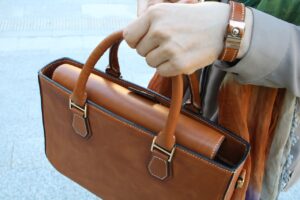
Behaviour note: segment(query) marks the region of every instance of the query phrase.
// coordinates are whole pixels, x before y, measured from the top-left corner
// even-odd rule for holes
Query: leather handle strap
[[[96,64],[98,61],[107,50],[114,44],[120,40],[122,40],[122,31],[118,31],[110,35],[103,40],[92,52],[85,63],[80,74],[72,94],[70,98],[77,106],[84,107],[84,106],[86,102],[87,96],[85,92],[86,86],[89,76],[94,68]]]
[[[119,47],[122,41],[121,39],[119,42],[114,43],[110,49],[109,54],[109,64],[106,69],[106,73],[107,73],[117,78],[120,78],[121,76],[119,61],[118,56]]]
[[[201,113],[202,111],[202,104],[200,96],[200,86],[199,77],[197,72],[195,72],[187,76],[188,81],[188,85],[190,89],[190,93],[191,97],[190,98],[190,102],[185,105],[188,109],[196,113]]]
[[[175,131],[181,108],[182,101],[183,95],[183,80],[181,75],[173,77],[172,78],[172,95],[170,108],[169,113],[166,124],[163,130],[158,134],[156,142],[157,144],[167,150],[171,151],[175,144]]]
[[[85,91],[87,82],[90,75],[96,64],[103,54],[112,46],[116,44],[122,40],[122,31],[114,33],[110,35],[101,42],[93,51],[88,58],[82,69],[72,94],[71,93],[70,101],[74,107],[72,110],[76,116],[76,121],[73,121],[73,127],[77,127],[75,123],[81,120],[78,120],[78,107],[82,108],[86,107],[87,96]],[[172,77],[172,99],[170,108],[169,113],[166,124],[162,131],[158,134],[156,144],[167,150],[171,150],[175,143],[175,131],[178,118],[180,113],[183,94],[183,82],[181,74],[180,76]],[[88,117],[85,112],[85,116],[81,116],[87,119]]]
[[[197,113],[197,114],[201,112],[201,106],[200,91],[199,84],[198,75],[196,72],[190,75],[186,75],[187,79],[188,86],[190,89],[191,97],[188,102],[185,103],[185,107],[191,111]],[[109,54],[109,64],[106,69],[106,73],[107,73],[114,77],[119,78],[121,77],[120,67],[119,63],[118,54],[119,47],[122,41],[122,39],[111,46]]]

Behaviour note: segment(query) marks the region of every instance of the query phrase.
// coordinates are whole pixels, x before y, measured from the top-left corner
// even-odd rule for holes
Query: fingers
[[[172,65],[172,61],[168,60],[169,61],[164,62],[157,67],[157,71],[161,76],[168,77],[175,76],[181,74],[191,74],[195,72],[195,71],[199,69],[198,67],[186,68],[180,68],[180,67],[173,64]]]
[[[148,30],[150,26],[150,21],[148,15],[143,15],[137,19],[130,24],[125,28],[123,32],[123,36],[125,40],[131,48],[135,48],[138,43],[148,31]]]
[[[149,31],[138,43],[136,46],[136,49],[139,54],[144,57],[151,51],[156,48],[158,47],[159,43],[160,42],[156,39],[151,39],[153,38],[151,32]]]
[[[168,60],[170,58],[170,54],[167,54],[169,53],[165,51],[163,47],[157,47],[157,48],[149,52],[146,56],[146,61],[148,65],[156,68],[157,67]]]
[[[157,71],[161,76],[169,77],[171,76],[175,76],[179,74],[180,74],[180,72],[174,69],[174,68],[168,60],[167,62],[163,63],[162,64],[158,66]]]

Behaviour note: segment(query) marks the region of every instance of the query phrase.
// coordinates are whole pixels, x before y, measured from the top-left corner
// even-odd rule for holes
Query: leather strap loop
[[[117,78],[120,78],[121,76],[119,61],[118,57],[118,53],[119,47],[122,41],[123,40],[121,40],[117,42],[110,48],[109,57],[109,64],[106,69],[106,73]]]
[[[70,98],[72,102],[81,107],[85,107],[87,97],[85,94],[86,85],[89,77],[94,67],[103,54],[112,46],[116,44],[122,40],[122,31],[114,33],[110,35],[101,42],[93,51],[88,58],[82,69],[72,94]],[[183,83],[182,76],[180,75],[172,78],[172,99],[170,108],[169,113],[166,124],[163,130],[159,134],[157,140],[157,144],[164,148],[168,150],[172,149],[175,143],[175,131],[178,118],[180,113],[183,94]]]

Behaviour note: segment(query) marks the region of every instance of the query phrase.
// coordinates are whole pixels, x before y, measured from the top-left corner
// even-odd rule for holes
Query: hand
[[[197,0],[138,0],[137,5],[137,13],[139,17],[141,14],[146,12],[146,11],[149,7],[158,3],[177,3],[175,2],[182,3],[196,3],[199,1]]]
[[[184,73],[189,74],[214,62],[220,54],[223,48],[224,42],[223,40],[229,17],[230,8],[228,4],[213,2],[206,2],[197,4],[169,4],[167,3],[154,5],[149,8],[146,13],[142,15],[128,26],[124,29],[124,38],[130,47],[135,48],[140,55],[146,57],[146,60],[149,65],[156,68],[159,74],[165,76],[173,76]],[[247,28],[244,38],[252,32],[247,33]]]

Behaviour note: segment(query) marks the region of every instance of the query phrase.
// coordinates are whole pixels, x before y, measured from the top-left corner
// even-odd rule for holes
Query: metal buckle
[[[225,46],[226,48],[230,48],[234,49],[239,50],[242,38],[243,33],[244,35],[245,26],[245,22],[242,22],[231,20],[229,22],[229,29],[231,29],[230,33],[228,33],[226,37]]]
[[[244,184],[245,181],[244,178],[240,177],[239,176],[236,184],[236,188],[242,188]]]
[[[175,149],[175,145],[172,149],[171,152],[170,152],[159,146],[155,143],[155,142],[157,138],[157,136],[155,136],[152,142],[151,148],[151,152],[155,151],[154,150],[154,148],[160,151],[165,154],[169,157],[168,160],[168,162],[171,162],[174,155]]]
[[[245,22],[236,21],[232,20],[229,21],[229,26],[232,27],[232,33],[231,31],[232,36],[237,37],[241,39],[242,35],[240,35],[244,33],[245,27],[246,26]]]
[[[83,112],[84,116],[84,118],[87,118],[87,104],[85,104],[83,108],[79,106],[73,102],[71,101],[73,100],[69,99],[69,109],[71,109],[73,107]]]
[[[226,39],[226,43],[225,46],[226,48],[230,48],[234,49],[239,50],[240,46],[241,39],[237,37],[234,37],[230,35],[228,35]]]

